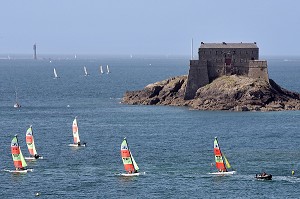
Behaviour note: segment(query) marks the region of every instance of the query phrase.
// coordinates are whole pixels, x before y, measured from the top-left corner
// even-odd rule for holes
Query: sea
[[[91,56],[52,56],[48,55],[35,61],[30,58],[14,57],[0,59],[0,190],[1,198],[33,198],[37,195],[41,198],[252,198],[300,198],[300,111],[260,112],[201,111],[192,110],[187,107],[132,105],[121,104],[121,99],[126,91],[143,89],[146,85],[172,77],[187,74],[189,67],[189,58],[185,56]],[[300,92],[300,57],[270,56],[264,58],[268,61],[269,77],[281,86],[289,90]],[[37,152],[45,158],[34,161],[27,161],[28,167],[34,170],[25,174],[14,174],[3,170],[14,170],[10,147],[13,136],[17,133],[23,156],[29,156],[25,140],[25,131],[32,125]],[[214,176],[207,174],[216,171],[213,150],[213,141],[217,136],[222,151],[238,174],[230,176]],[[135,177],[121,177],[119,173],[125,173],[120,153],[120,146],[125,136],[142,175]],[[78,148],[67,146],[73,142],[72,131],[72,121],[77,116],[80,138],[88,146]],[[255,180],[255,173],[267,172],[273,175],[273,180],[268,181]],[[22,107],[18,109],[14,108],[15,94]],[[53,73],[55,67],[59,77],[55,80]],[[99,73],[99,65],[103,66],[104,74]],[[90,75],[84,76],[84,65]],[[106,65],[109,65],[110,73],[106,75]]]

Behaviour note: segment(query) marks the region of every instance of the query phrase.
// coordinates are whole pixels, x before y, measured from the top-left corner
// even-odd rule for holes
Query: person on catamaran
[[[41,155],[35,154],[34,157],[36,159],[38,159],[40,156]]]
[[[79,145],[77,146],[81,146],[81,143],[80,142],[76,143]]]

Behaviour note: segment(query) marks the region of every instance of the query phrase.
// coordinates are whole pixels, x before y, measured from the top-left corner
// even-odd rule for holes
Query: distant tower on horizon
[[[34,44],[33,47],[34,52],[33,59],[36,60],[37,59],[36,48],[36,44]]]

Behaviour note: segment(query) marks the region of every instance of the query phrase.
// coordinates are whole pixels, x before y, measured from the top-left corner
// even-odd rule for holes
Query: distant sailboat
[[[229,171],[227,170],[231,168],[231,166],[229,162],[225,156],[226,155],[222,154],[221,150],[218,143],[217,137],[215,137],[214,142],[214,151],[215,157],[216,167],[218,170],[219,171],[214,173],[210,173],[208,174],[217,175],[231,175],[236,173],[236,171]]]
[[[127,140],[125,137],[123,141],[121,144],[121,155],[124,166],[124,168],[127,173],[123,173],[120,175],[125,176],[136,176],[140,175],[139,170],[139,168],[133,157],[128,145]]]
[[[57,74],[55,67],[54,69],[54,79],[55,79],[59,78]]]
[[[69,146],[74,146],[78,147],[82,146],[86,146],[86,143],[81,143],[79,136],[78,126],[77,121],[77,117],[75,117],[74,121],[73,119],[72,129],[73,133],[73,138],[74,142],[73,144],[69,144]]]
[[[100,65],[99,70],[100,74],[101,74],[105,73],[103,71],[102,65]]]
[[[21,106],[18,101],[17,91],[15,89],[15,101],[14,108],[20,108]]]
[[[15,135],[12,140],[11,143],[11,152],[15,168],[15,170],[3,170],[6,171],[14,173],[28,173],[26,172],[31,171],[34,169],[27,169],[27,164],[25,160],[21,151],[21,149],[19,145],[17,135]]]
[[[107,66],[107,74],[109,74],[110,73],[109,66],[108,64]]]
[[[89,74],[88,74],[86,66],[84,66],[84,70],[85,76],[89,76]]]
[[[32,157],[26,157],[24,158],[30,160],[37,159],[43,159],[43,157],[38,154],[37,153],[34,140],[32,126],[30,126],[26,132],[26,142],[29,152],[31,156]]]

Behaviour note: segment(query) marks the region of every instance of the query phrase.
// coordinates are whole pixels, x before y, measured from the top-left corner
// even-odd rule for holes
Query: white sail
[[[73,134],[74,144],[80,143],[79,133],[78,129],[77,118],[76,116],[75,119],[73,121],[72,128]]]
[[[54,78],[58,78],[58,77],[55,67],[54,70]]]
[[[131,157],[135,170],[137,170],[138,172],[139,168],[133,157],[131,151],[130,154],[131,152]]]
[[[85,76],[88,76],[89,75],[87,71],[87,69],[84,65],[84,70]]]
[[[107,74],[109,74],[110,73],[109,66],[108,64],[107,66]]]
[[[100,73],[103,74],[104,72],[103,71],[102,64],[100,67]]]

